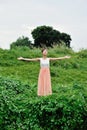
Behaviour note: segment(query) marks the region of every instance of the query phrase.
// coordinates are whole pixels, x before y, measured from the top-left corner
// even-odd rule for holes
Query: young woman
[[[70,58],[70,56],[66,56],[57,58],[48,58],[47,55],[48,51],[47,53],[47,49],[43,48],[45,49],[42,49],[42,58],[35,58],[31,59],[27,58],[19,57],[18,60],[29,61],[40,61],[40,68],[41,66],[38,79],[38,88],[37,95],[40,96],[45,96],[53,94],[52,93],[51,82],[50,69],[49,70],[50,65],[50,61],[56,60],[60,60],[68,58]]]

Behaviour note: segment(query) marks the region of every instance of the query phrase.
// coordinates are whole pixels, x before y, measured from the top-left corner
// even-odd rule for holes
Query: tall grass
[[[51,57],[59,57],[67,55],[71,55],[71,58],[69,59],[60,60],[51,62],[50,65],[51,76],[52,88],[53,94],[50,96],[42,97],[38,97],[37,94],[37,84],[39,71],[40,67],[39,62],[30,62],[18,61],[17,58],[21,56],[29,58],[41,57],[41,50],[38,48],[30,49],[26,47],[21,47],[10,50],[6,50],[0,49],[0,129],[3,130],[86,130],[87,128],[87,94],[87,50],[82,50],[77,53],[68,48],[60,47],[49,48],[48,51],[48,56]]]

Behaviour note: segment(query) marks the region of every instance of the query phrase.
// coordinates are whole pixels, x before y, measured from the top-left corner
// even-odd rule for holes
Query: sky
[[[20,37],[23,36],[28,37],[33,43],[33,39],[31,33],[32,30],[39,26],[43,26],[44,25],[53,27],[53,29],[55,29],[61,32],[64,32],[70,35],[72,39],[71,46],[75,51],[77,51],[81,49],[87,49],[87,0],[0,0],[0,48],[7,49],[11,48],[10,47],[10,44],[15,41]]]

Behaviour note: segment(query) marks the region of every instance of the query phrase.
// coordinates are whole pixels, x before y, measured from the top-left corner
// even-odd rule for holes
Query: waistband
[[[50,66],[46,64],[42,64],[41,67],[48,67]]]

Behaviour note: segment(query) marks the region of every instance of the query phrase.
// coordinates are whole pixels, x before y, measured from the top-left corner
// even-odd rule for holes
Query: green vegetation
[[[47,46],[48,47],[52,47],[54,45],[58,45],[62,44],[63,41],[65,45],[70,48],[70,43],[72,39],[71,38],[69,34],[64,33],[60,33],[60,31],[56,30],[49,26],[47,26],[43,25],[45,26],[40,26],[34,29],[31,34],[32,34],[32,35],[34,39],[34,46],[39,47]]]
[[[31,42],[28,37],[21,36],[23,37],[19,37],[16,41],[11,43],[10,46],[11,49],[19,46],[22,47],[20,46],[24,47],[22,46],[26,46],[30,48],[31,48]]]
[[[61,32],[54,29],[52,29],[54,28],[49,26],[43,25],[45,26],[39,26],[34,29],[31,33],[34,40],[34,43],[31,42],[28,37],[23,37],[25,36],[19,37],[14,43],[13,41],[10,45],[10,49],[20,46],[20,47],[23,46],[25,47],[26,46],[30,48],[37,47],[45,47],[43,46],[49,47],[53,47],[55,45],[64,45],[68,47],[69,48],[70,48],[70,44],[71,40],[72,40],[70,35],[63,32],[62,34]]]
[[[31,49],[27,47],[22,47],[9,50],[4,50],[0,49],[0,129],[3,130],[86,130],[87,128],[87,77],[86,79],[87,73],[87,50],[82,50],[77,53],[72,51],[73,50],[62,47],[58,48],[57,46],[53,48],[49,48],[48,52],[48,56],[51,57],[58,57],[68,55],[72,56],[71,57],[70,59],[61,60],[57,61],[52,61],[50,65],[53,94],[50,96],[42,97],[38,97],[37,94],[37,84],[39,69],[40,67],[39,62],[28,62],[18,61],[16,58],[20,56],[32,58],[37,57],[41,57],[41,52],[40,50],[35,48]]]

